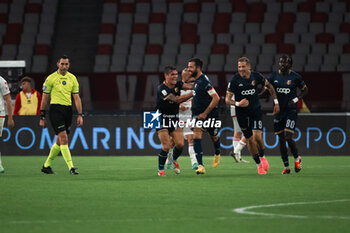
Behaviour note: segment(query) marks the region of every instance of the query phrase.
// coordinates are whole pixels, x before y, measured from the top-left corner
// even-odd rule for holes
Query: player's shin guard
[[[70,169],[74,167],[73,164],[70,151],[68,145],[62,145],[60,146],[61,152],[61,153],[69,169]]]
[[[55,142],[54,145],[51,147],[50,152],[47,159],[44,164],[44,167],[48,167],[51,166],[53,161],[57,156],[61,150],[60,146],[58,146]]]
[[[173,160],[176,161],[181,154],[183,149],[184,148],[180,148],[174,147],[173,154]]]
[[[198,163],[199,165],[203,165],[202,158],[203,152],[202,150],[201,139],[194,139],[194,149]]]
[[[220,155],[221,151],[220,150],[220,137],[218,137],[217,141],[213,142],[213,143],[215,150],[215,155]]]
[[[158,156],[158,170],[164,170],[164,165],[167,158],[167,152],[166,152],[163,150],[162,149]]]
[[[261,163],[260,159],[259,154],[255,154],[257,155],[253,155],[253,158],[257,165],[260,165]]]

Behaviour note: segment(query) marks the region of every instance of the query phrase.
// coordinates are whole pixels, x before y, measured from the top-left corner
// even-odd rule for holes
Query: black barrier
[[[73,125],[69,138],[69,144],[73,155],[109,155],[113,156],[128,155],[156,155],[161,147],[155,130],[143,129],[143,121],[141,113],[140,115],[104,116],[88,116],[84,118],[84,126],[81,128],[77,128]],[[350,155],[349,129],[350,114],[308,114],[310,115],[299,115],[295,137],[301,155]],[[51,128],[42,129],[39,125],[39,118],[36,116],[15,116],[15,127],[10,131],[5,127],[3,132],[1,153],[4,155],[47,155],[51,146],[55,140],[55,136]],[[264,128],[264,137],[267,155],[279,155],[278,144],[278,139],[273,133],[273,116],[264,116],[263,120]],[[222,116],[222,127],[220,131],[221,140],[222,154],[228,154],[232,146],[232,136],[233,132],[231,119],[227,116]],[[203,145],[204,154],[213,154],[213,147],[208,136],[204,136]],[[249,154],[246,150],[244,154]],[[187,150],[183,153],[187,154]]]

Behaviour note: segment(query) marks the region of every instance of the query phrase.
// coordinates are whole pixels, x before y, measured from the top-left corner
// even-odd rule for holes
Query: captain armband
[[[45,120],[46,110],[40,110],[40,120]]]
[[[215,89],[213,88],[209,90],[206,92],[210,95],[212,95],[216,93]]]

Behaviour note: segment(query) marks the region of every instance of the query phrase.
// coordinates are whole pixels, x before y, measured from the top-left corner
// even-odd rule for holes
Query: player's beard
[[[191,76],[194,77],[196,77],[198,73],[197,71],[194,71]]]

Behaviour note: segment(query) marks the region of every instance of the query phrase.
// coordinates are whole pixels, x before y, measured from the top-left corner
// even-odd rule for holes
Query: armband
[[[239,107],[239,102],[235,101],[235,106]]]
[[[279,104],[278,99],[274,99],[273,102],[274,100],[274,104]]]
[[[295,98],[291,100],[295,103],[297,103],[299,99],[300,98],[296,97]]]
[[[45,120],[46,110],[40,110],[40,120]]]

